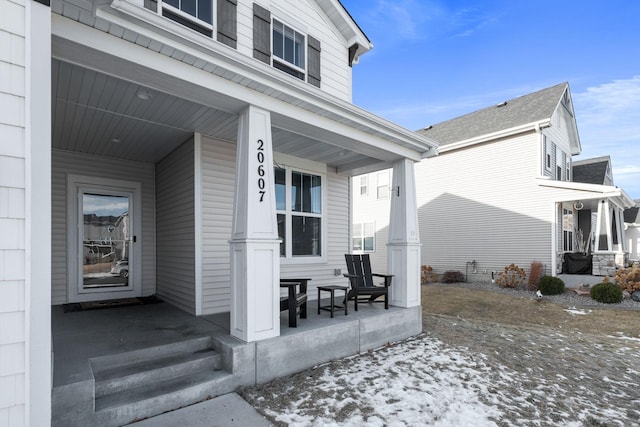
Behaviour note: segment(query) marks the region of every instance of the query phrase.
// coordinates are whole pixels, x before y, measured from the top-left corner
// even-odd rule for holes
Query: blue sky
[[[630,0],[591,1],[565,0],[365,0],[341,0],[344,5],[374,44],[374,49],[363,56],[353,70],[353,97],[354,103],[410,129],[415,130],[566,81],[570,84],[583,153],[573,159],[579,159],[611,155],[615,183],[635,199],[640,199],[640,1]]]

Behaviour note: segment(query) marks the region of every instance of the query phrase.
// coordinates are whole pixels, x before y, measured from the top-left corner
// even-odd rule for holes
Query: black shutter
[[[308,35],[307,64],[308,67],[307,72],[307,82],[317,87],[320,87],[321,79],[321,45],[320,41]]]
[[[217,0],[217,40],[222,43],[233,48],[237,48],[237,0]]]
[[[253,39],[254,48],[253,51],[253,57],[267,64],[271,64],[271,16],[269,11],[255,3],[253,5]]]

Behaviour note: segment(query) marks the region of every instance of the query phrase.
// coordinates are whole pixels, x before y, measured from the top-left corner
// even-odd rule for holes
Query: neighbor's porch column
[[[414,166],[412,161],[407,159],[395,162],[393,169],[390,214],[388,253],[388,259],[389,273],[394,275],[390,292],[391,296],[390,303],[395,306],[406,307],[420,306],[421,302],[420,293],[420,274],[421,248],[418,224]]]
[[[236,163],[236,179],[232,231],[232,238],[230,242],[231,260],[231,334],[247,342],[279,336],[280,332],[279,313],[279,292],[280,246],[276,218],[273,162],[270,113],[250,105],[239,117]]]

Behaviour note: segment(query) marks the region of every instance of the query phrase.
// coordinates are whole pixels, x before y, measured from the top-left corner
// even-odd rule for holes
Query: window
[[[573,212],[571,209],[563,208],[562,225],[563,223],[563,248],[564,252],[573,252],[573,237],[574,221]]]
[[[302,257],[320,257],[322,253],[323,203],[322,180],[321,176],[283,168],[275,168],[275,184],[277,219],[279,236],[282,240],[280,248],[280,255],[285,258]]]
[[[194,24],[208,30],[210,36],[213,22],[213,0],[163,0],[162,4],[163,10],[163,15],[191,28],[199,31],[199,28],[194,28]]]
[[[377,174],[377,199],[384,199],[389,197],[389,171],[385,171]]]
[[[354,224],[352,241],[352,245],[353,251],[370,252],[375,252],[375,226],[373,222],[368,223],[364,223]]]
[[[264,63],[272,66],[301,80],[306,80],[309,84],[321,88],[321,42],[310,34],[306,34],[299,29],[303,24],[297,24],[298,30],[284,22],[295,22],[295,18],[291,17],[286,19],[272,17],[271,12],[254,2],[253,7],[253,57]],[[286,16],[286,12],[278,12],[282,16]]]
[[[362,196],[366,196],[368,193],[368,175],[365,175],[360,177],[360,195]]]
[[[550,172],[545,175],[550,176],[553,170],[552,168],[553,162],[553,156],[555,152],[555,144],[551,141],[545,136],[543,136],[543,149],[544,153],[543,157],[544,167],[545,171]]]
[[[300,69],[304,70],[305,66],[305,36],[299,32],[277,20],[273,18],[273,55],[278,58]]]
[[[570,181],[572,180],[571,173],[572,168],[571,165],[571,158],[570,156],[566,156],[566,164],[565,179],[566,181]]]

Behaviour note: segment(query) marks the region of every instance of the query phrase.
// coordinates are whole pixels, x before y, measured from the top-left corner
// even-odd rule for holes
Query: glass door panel
[[[101,288],[129,288],[129,243],[131,235],[130,209],[131,195],[99,194],[82,192],[81,197],[82,209],[82,282],[80,291]]]

